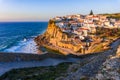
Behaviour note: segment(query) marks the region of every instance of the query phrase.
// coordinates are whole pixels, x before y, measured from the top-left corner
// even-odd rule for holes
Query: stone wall
[[[67,56],[59,54],[51,53],[41,54],[43,55],[36,54],[32,54],[18,53],[4,53],[0,52],[0,62],[10,62],[23,61],[39,61],[50,58],[59,59],[66,59],[71,57],[74,58],[79,58],[80,56],[71,55],[67,55]]]

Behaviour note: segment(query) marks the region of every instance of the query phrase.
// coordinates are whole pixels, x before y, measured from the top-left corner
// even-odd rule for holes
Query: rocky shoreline
[[[70,55],[68,54],[78,55],[76,56],[84,55],[94,53],[102,52],[110,49],[111,47],[109,45],[116,40],[117,40],[118,36],[118,35],[115,37],[114,37],[109,34],[108,35],[109,40],[107,41],[103,41],[103,37],[102,39],[101,36],[105,36],[106,34],[102,34],[98,36],[94,36],[93,38],[93,42],[91,42],[91,46],[87,47],[83,47],[84,44],[84,46],[88,43],[84,42],[80,42],[80,43],[76,45],[72,44],[75,42],[71,40],[72,39],[68,37],[73,36],[72,32],[71,34],[69,34],[65,33],[61,31],[61,30],[55,23],[55,21],[51,20],[50,19],[48,26],[48,27],[45,33],[41,35],[36,37],[34,40],[37,44],[37,46],[42,47],[44,47],[55,51],[64,55]],[[100,31],[99,30],[97,34],[96,32],[97,35],[101,30],[102,31],[104,30],[104,32],[102,33],[104,33],[108,31],[109,33],[114,31],[114,29],[110,29],[104,28],[104,29],[100,29]],[[116,31],[118,30],[116,29],[115,29]]]
[[[101,80],[108,79],[119,80],[120,78],[120,71],[119,73],[120,69],[119,63],[120,59],[120,38],[118,38],[115,40],[110,44],[108,45],[110,45],[110,49],[102,52],[97,53],[93,53],[96,55],[89,56],[80,61],[76,62],[78,63],[74,63],[68,68],[68,72],[67,73],[65,73],[69,75],[66,77],[62,77],[62,76],[56,79],[57,80],[75,80],[84,79],[89,80],[94,79],[92,80],[97,79]],[[77,75],[79,76],[76,76]]]
[[[78,61],[75,62],[71,64],[67,63],[63,63],[65,64],[63,66],[67,65],[66,69],[65,67],[65,72],[61,72],[59,73],[59,72],[55,74],[52,74],[52,76],[50,76],[51,70],[47,71],[49,69],[47,68],[52,68],[52,69],[56,68],[55,70],[59,69],[59,71],[62,71],[63,68],[59,66],[61,65],[56,66],[44,67],[44,69],[41,69],[45,72],[48,72],[43,75],[47,76],[47,78],[43,78],[43,80],[48,80],[52,78],[54,78],[54,80],[109,80],[107,79],[112,80],[110,79],[115,80],[119,80],[120,78],[120,61],[119,63],[120,59],[120,39],[118,39],[111,44],[111,49],[108,50],[103,52],[96,53],[93,55],[94,54],[87,56],[87,55],[82,58]],[[42,68],[40,67],[38,68],[30,68],[26,71],[28,72],[29,70],[33,70],[33,72],[28,74],[29,75],[24,76],[25,79],[26,77],[32,79],[32,78],[34,79],[33,75],[34,76],[36,76],[35,79],[40,79],[40,78],[42,74],[42,72],[41,74],[39,70],[38,69],[36,73],[36,69]],[[11,74],[6,74],[9,77],[7,77],[3,79],[9,78],[7,79],[11,78],[9,76],[12,76]],[[18,69],[13,71],[19,71],[19,72],[22,70]],[[63,75],[56,76],[54,76],[59,74],[61,74]],[[52,73],[54,71],[53,69]],[[13,76],[13,77],[12,78],[14,77],[14,73]],[[30,75],[32,76],[27,76]],[[36,74],[38,75],[35,75]],[[53,76],[55,77],[52,77]]]
[[[70,69],[69,69],[71,73],[69,75],[69,72],[67,77],[63,77],[62,80],[78,80],[82,79],[89,80],[109,80],[107,79],[112,80],[119,80],[120,78],[120,39],[116,40],[111,46],[112,48],[113,46],[113,48],[107,51],[103,52],[96,56],[92,56],[91,59],[89,56],[89,58],[84,60],[84,62],[85,60],[84,65],[80,65],[84,63],[80,61],[79,62],[74,64],[70,66]],[[72,69],[73,71],[73,69],[77,70],[75,72],[71,72]],[[57,80],[60,80],[60,78],[57,78]]]
[[[58,53],[63,53],[61,54],[57,54],[49,53],[49,52],[45,54],[40,55],[36,54],[14,54],[4,53],[0,53],[0,62],[21,62],[28,61],[26,62],[33,61],[39,61],[47,59],[52,58],[60,60],[66,60],[71,58],[80,59],[80,60],[73,62],[75,63],[69,64],[68,65],[69,65],[66,69],[68,70],[62,74],[64,74],[67,76],[58,76],[54,79],[57,80],[78,80],[82,79],[89,80],[96,79],[101,80],[108,79],[119,80],[120,78],[119,74],[120,66],[119,62],[120,56],[119,57],[120,51],[120,46],[119,48],[120,42],[120,38],[119,38],[115,40],[110,44],[110,42],[109,41],[105,47],[107,47],[109,44],[109,48],[106,49],[100,52],[93,52],[87,51],[90,53],[77,53],[74,51],[70,49],[71,48],[78,49],[82,46],[78,44],[77,46],[72,45],[68,43],[64,44],[63,44],[59,41],[63,38],[61,37],[64,36],[64,40],[65,40],[69,41],[68,34],[61,32],[60,28],[56,26],[53,22],[49,22],[48,28],[46,32],[42,35],[39,36],[35,38],[35,41],[39,47],[44,47],[55,51]],[[39,67],[41,64],[40,65],[32,66],[29,64],[30,66],[27,67]],[[53,43],[57,44],[60,46],[53,45],[51,44]],[[23,67],[18,67],[18,69],[20,68],[24,68],[24,65]],[[103,47],[104,42],[101,47],[103,48],[104,47],[104,45]],[[91,49],[95,47],[95,46],[91,48],[89,49]],[[56,65],[52,66],[55,67],[56,67]],[[69,50],[68,47],[68,45],[69,46]],[[53,34],[56,33],[55,35]],[[11,68],[12,69],[15,67]],[[35,74],[30,74],[33,75]],[[50,75],[49,78],[51,77]],[[104,77],[107,76],[109,77]],[[99,45],[98,43],[97,45]],[[48,60],[47,62],[49,62]],[[65,64],[67,65],[67,63]],[[19,66],[19,64],[17,65]],[[60,67],[59,69],[61,69]],[[41,72],[40,74],[42,74]],[[9,75],[8,73],[7,75]],[[46,73],[45,75],[47,75]],[[60,47],[61,46],[63,47]],[[113,75],[114,74],[116,75]]]

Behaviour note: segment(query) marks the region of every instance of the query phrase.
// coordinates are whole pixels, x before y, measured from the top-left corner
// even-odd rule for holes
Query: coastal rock
[[[68,70],[66,74],[68,74],[68,75],[66,78],[65,76],[63,80],[109,80],[107,79],[112,80],[120,80],[120,57],[118,53],[118,52],[120,48],[120,47],[117,48],[116,46],[115,50],[109,50],[105,52],[100,53],[97,55],[89,56],[89,57],[82,60],[69,66]]]
[[[63,32],[60,28],[61,27],[58,27],[55,23],[55,21],[51,20],[50,19],[48,26],[48,27],[45,33],[44,34],[39,36],[35,38],[35,42],[36,42],[38,46],[43,46],[50,49],[55,50],[62,53],[66,55],[67,54],[73,53],[73,54],[81,49],[81,44],[80,43],[76,44],[74,44],[74,40],[73,42],[71,37],[73,37],[73,35],[68,33]]]

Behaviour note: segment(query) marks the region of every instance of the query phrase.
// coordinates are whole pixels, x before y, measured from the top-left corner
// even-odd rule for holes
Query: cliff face
[[[68,75],[66,77],[62,76],[61,76],[54,80],[109,80],[107,79],[112,80],[120,80],[120,39],[119,39],[117,40],[114,42],[113,42],[111,46],[112,48],[106,51],[102,52],[100,52],[94,55],[90,55],[77,62],[72,64],[73,65],[70,65],[66,73],[64,73]]]
[[[67,40],[67,35],[63,34],[60,28],[56,26],[54,22],[52,21],[50,21],[48,26],[47,30],[44,35],[47,39],[49,42],[49,43],[56,44],[56,42],[61,41],[62,40],[62,36],[64,36]]]
[[[38,45],[38,46],[42,46],[52,49],[57,50],[61,52],[66,54],[71,53],[73,53],[79,51],[81,47],[81,44],[76,44],[78,45],[73,44],[72,37],[71,39],[72,35],[70,34],[69,34],[62,32],[62,30],[57,26],[56,25],[54,21],[50,20],[48,26],[47,30],[46,31],[43,35],[37,36],[39,37],[35,38],[35,40]]]
[[[51,42],[52,43],[53,38],[55,41],[53,41],[53,43],[57,41],[60,41],[62,39],[62,35],[66,36],[67,35],[63,34],[59,27],[57,27],[53,21],[49,21],[48,27],[45,33],[41,35],[36,38],[35,37],[35,41],[38,43],[39,47],[41,45],[42,46],[44,44],[50,43]],[[55,40],[55,39],[56,39],[57,40]]]

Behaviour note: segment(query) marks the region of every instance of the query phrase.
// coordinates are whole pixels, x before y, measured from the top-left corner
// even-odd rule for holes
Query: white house
[[[115,22],[115,26],[118,26],[116,27],[120,28],[120,20]]]
[[[109,21],[105,21],[104,24],[105,26],[109,26],[110,24],[110,22]]]
[[[65,27],[64,26],[64,23],[63,22],[59,22],[55,24],[61,28]]]

